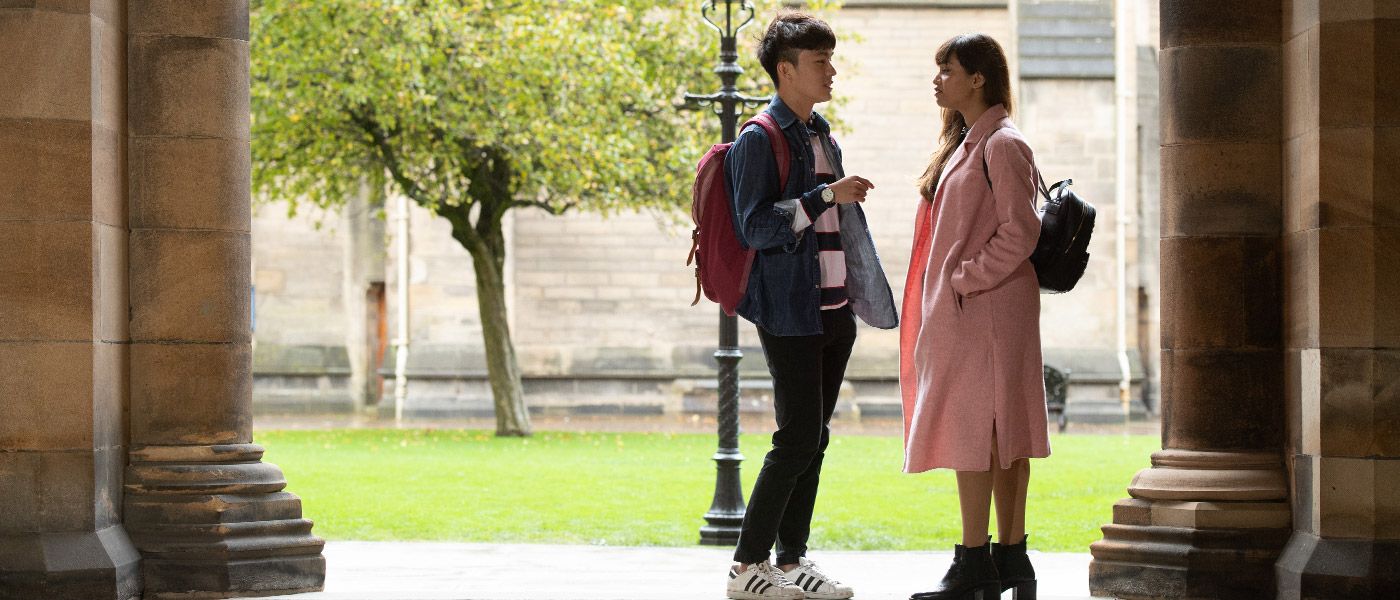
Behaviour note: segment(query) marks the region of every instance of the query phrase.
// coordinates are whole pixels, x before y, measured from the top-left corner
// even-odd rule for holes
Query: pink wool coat
[[[933,202],[920,202],[910,265],[904,293],[901,329],[900,377],[905,427],[905,471],[912,473],[938,468],[983,472],[991,467],[991,444],[995,427],[1000,463],[1004,469],[1018,458],[1049,456],[1039,325],[1039,287],[1029,258],[1039,237],[1034,164],[1031,150],[1000,103],[981,114],[949,161]]]

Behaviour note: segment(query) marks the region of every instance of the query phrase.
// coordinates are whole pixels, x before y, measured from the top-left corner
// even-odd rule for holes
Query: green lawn
[[[714,491],[713,434],[593,434],[542,432],[529,439],[498,439],[484,431],[444,430],[259,431],[256,441],[267,448],[266,460],[281,466],[319,535],[331,540],[434,540],[678,546],[694,545]],[[959,524],[953,474],[944,470],[910,476],[899,472],[903,449],[897,437],[837,436],[828,450],[811,542],[813,548],[872,550],[947,549],[957,540]],[[1053,457],[1033,462],[1028,520],[1033,549],[1085,552],[1089,543],[1101,537],[1099,527],[1110,521],[1112,503],[1123,497],[1134,472],[1149,465],[1149,454],[1159,447],[1156,436],[1052,436]],[[744,435],[741,441],[746,498],[768,446],[767,435]]]

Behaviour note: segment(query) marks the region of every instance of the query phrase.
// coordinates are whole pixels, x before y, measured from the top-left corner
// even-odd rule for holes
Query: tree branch
[[[516,200],[509,203],[509,208],[538,208],[544,210],[554,216],[560,216],[564,214],[575,205],[569,204],[558,205],[543,201],[536,201]]]
[[[448,220],[452,227],[452,236],[466,249],[473,254],[480,252],[485,247],[470,222],[470,205],[465,204],[456,206],[446,206],[438,213]]]
[[[387,169],[406,195],[422,206],[442,206],[446,203],[436,200],[405,173],[397,155],[393,148],[388,142],[388,136],[378,122],[368,115],[360,113],[351,108],[348,113],[351,120],[370,136]]]
[[[274,163],[281,163],[285,162],[288,156],[295,154],[299,154],[313,144],[313,140],[304,140],[285,152],[280,153],[275,156],[265,158],[263,162]]]

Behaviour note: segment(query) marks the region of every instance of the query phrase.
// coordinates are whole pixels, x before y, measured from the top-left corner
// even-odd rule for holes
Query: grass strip
[[[539,432],[532,438],[497,438],[485,431],[434,429],[389,430],[349,429],[314,431],[258,431],[257,442],[267,447],[266,461],[282,466],[292,492],[302,497],[305,516],[316,521],[315,533],[330,540],[418,540],[666,546],[694,546],[714,491],[713,434]],[[949,471],[902,475],[902,443],[898,437],[836,435],[827,451],[810,546],[818,550],[945,550],[960,538],[954,475]],[[1157,436],[1052,435],[1052,457],[1032,462],[1027,522],[1034,550],[1081,552],[1102,536],[1098,527],[1111,521],[1111,504],[1124,497],[1133,473],[1149,465],[1149,454],[1160,447]],[[746,498],[769,444],[768,435],[748,434],[740,437]]]

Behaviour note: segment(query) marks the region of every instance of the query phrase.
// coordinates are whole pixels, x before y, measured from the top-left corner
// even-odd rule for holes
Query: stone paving
[[[328,568],[325,592],[277,598],[316,600],[722,600],[730,550],[712,547],[657,548],[554,545],[473,544],[426,542],[330,542],[325,549]],[[903,600],[911,593],[929,588],[943,573],[952,559],[952,552],[814,552],[810,555],[831,573],[856,588],[856,600]],[[1087,574],[1089,554],[1031,553],[1039,575],[1039,600],[1088,600]]]

